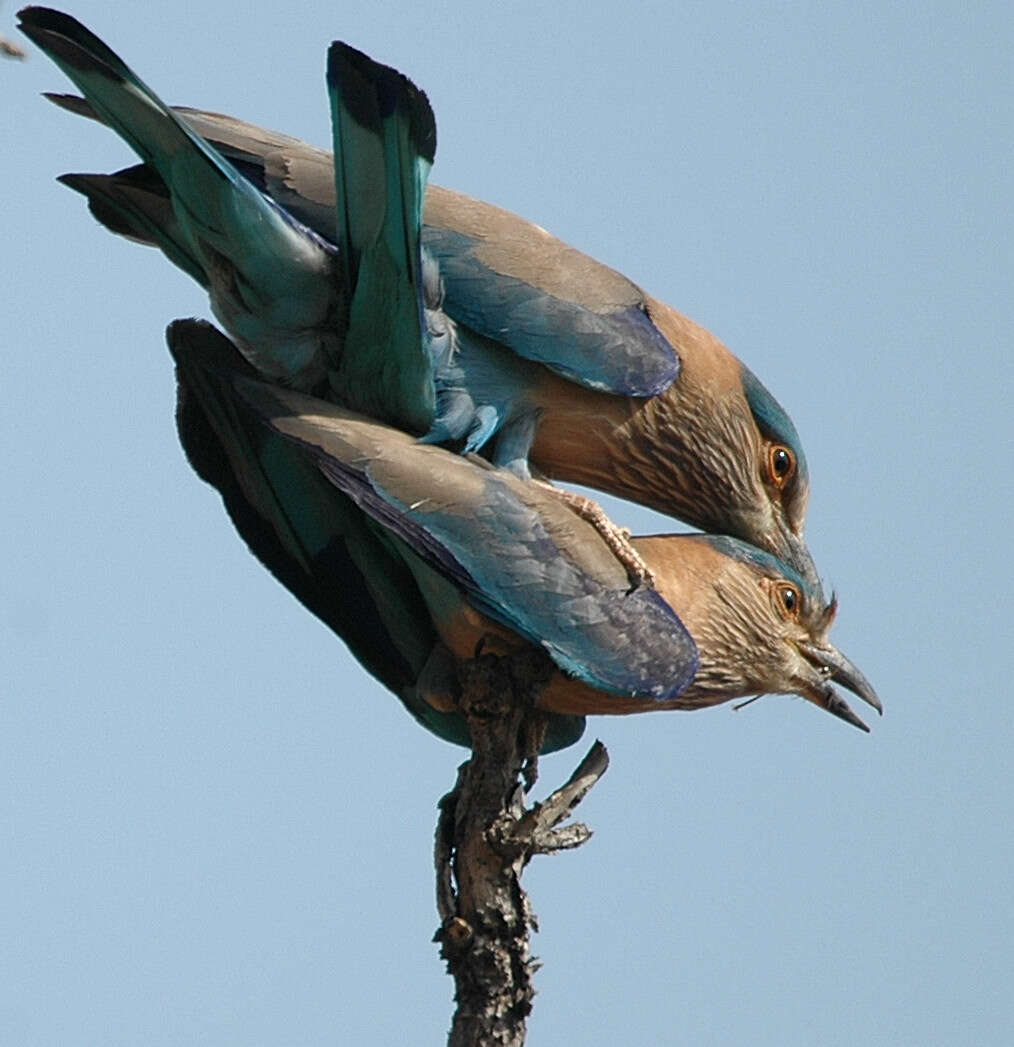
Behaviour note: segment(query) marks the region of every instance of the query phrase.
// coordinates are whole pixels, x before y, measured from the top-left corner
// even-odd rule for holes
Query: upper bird
[[[596,530],[567,509],[549,491],[483,461],[416,442],[404,433],[326,402],[256,380],[226,340],[208,324],[177,320],[168,331],[180,386],[179,434],[197,473],[220,490],[234,523],[253,551],[291,592],[344,638],[357,658],[399,696],[422,723],[445,738],[468,743],[455,704],[455,661],[472,658],[480,641],[489,651],[506,652],[528,643],[543,648],[559,668],[537,703],[550,714],[550,747],[577,739],[583,714],[700,708],[756,693],[794,693],[865,729],[831,682],[836,680],[880,711],[878,696],[859,671],[826,638],[836,610],[791,567],[735,539],[710,536],[656,536],[632,540],[655,574],[657,589],[628,593],[625,571]]]
[[[168,257],[208,289],[213,311],[244,355],[263,376],[304,390],[329,391],[346,403],[419,432],[434,424],[438,364],[449,356],[450,328],[436,305],[440,287],[434,266],[423,272],[419,239],[425,182],[435,147],[435,124],[426,98],[401,76],[339,42],[330,47],[328,72],[337,142],[351,144],[339,157],[338,202],[342,220],[332,218],[330,238],[323,237],[255,187],[228,159],[185,124],[101,40],[70,16],[43,7],[22,9],[20,26],[82,89],[94,109],[143,159],[142,177],[127,185],[103,177],[69,175],[62,181],[86,194],[107,222],[136,238],[155,241]],[[358,188],[351,196],[344,191],[349,178]]]
[[[168,257],[209,287],[215,314],[261,374],[351,405],[434,441],[456,441],[527,477],[530,464],[549,477],[580,483],[650,506],[708,531],[737,536],[780,557],[815,587],[820,583],[802,534],[810,484],[805,458],[794,424],[759,380],[715,337],[615,272],[509,212],[432,185],[426,195],[421,255],[414,261],[419,233],[413,208],[435,150],[435,133],[424,95],[396,72],[362,57],[344,77],[332,47],[328,80],[332,100],[337,177],[331,155],[295,140],[219,115],[164,107],[103,43],[69,17],[41,8],[25,8],[20,26],[77,82],[88,101],[57,96],[59,104],[106,121],[134,147],[144,163],[111,175],[72,175],[63,180],[88,196],[94,216],[114,231],[161,247]],[[415,288],[424,336],[422,354],[402,341],[383,367],[367,354],[365,367],[350,363],[341,316],[361,248],[354,241],[379,222],[387,222],[387,242],[401,220],[408,249],[385,270],[399,288]],[[392,150],[399,152],[407,205],[399,216],[382,209],[362,226],[344,208],[343,183],[352,169],[360,179],[372,164],[393,172]],[[234,194],[243,202],[227,214],[240,228],[231,251],[219,241],[234,236],[221,222],[224,203],[207,223],[220,240],[204,235],[194,169],[206,169],[204,180],[224,198]],[[262,240],[253,255],[269,263],[262,274],[248,258],[250,227],[263,211],[267,228],[278,226],[277,243]],[[169,156],[141,140],[138,127],[158,138],[171,126]],[[370,281],[374,317],[384,316],[385,282]],[[360,106],[364,77],[377,99]],[[252,333],[259,308],[271,321]],[[264,347],[298,345],[285,356]],[[144,103],[113,104],[118,94]],[[399,106],[408,120],[387,119]],[[290,332],[293,313],[304,325]]]

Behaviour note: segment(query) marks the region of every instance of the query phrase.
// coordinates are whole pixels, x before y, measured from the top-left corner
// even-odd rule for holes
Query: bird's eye
[[[796,471],[796,460],[792,451],[784,445],[776,444],[770,447],[768,457],[769,480],[778,488],[782,488]]]
[[[800,601],[798,590],[793,586],[786,584],[778,585],[777,592],[777,596],[785,613],[790,617],[795,618],[798,613]]]

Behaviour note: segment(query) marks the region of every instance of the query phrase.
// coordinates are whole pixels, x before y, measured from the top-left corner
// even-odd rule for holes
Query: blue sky
[[[532,865],[526,879],[542,924],[532,1044],[1009,1044],[1014,930],[1011,755],[1012,427],[1012,14],[1008,3],[338,4],[298,0],[268,9],[218,1],[150,10],[121,0],[80,0],[67,8],[114,47],[167,101],[226,111],[325,145],[330,137],[322,73],[327,42],[340,37],[406,72],[430,94],[440,129],[434,180],[515,210],[618,269],[715,332],[758,374],[792,415],[806,445],[812,480],[809,546],[842,605],[833,638],[879,688],[887,713],[867,737],[798,700],[771,697],[744,709],[593,720],[586,736],[608,744],[613,766],[582,808],[596,835],[582,851]],[[0,423],[5,459],[0,538],[6,556],[0,615],[0,1042],[23,1045],[274,1045],[443,1043],[452,991],[430,939],[436,923],[430,857],[436,805],[463,754],[423,733],[243,548],[214,493],[191,474],[174,437],[172,372],[162,330],[174,316],[209,315],[203,293],[155,253],[108,236],[54,176],[70,170],[114,170],[132,159],[115,135],[54,110],[37,93],[71,87],[49,60],[34,52],[26,63],[1,63],[0,139],[5,143]],[[606,503],[620,520],[643,532],[678,528],[631,507]],[[543,786],[563,781],[583,749],[545,760]],[[0,33],[15,36],[8,3]]]

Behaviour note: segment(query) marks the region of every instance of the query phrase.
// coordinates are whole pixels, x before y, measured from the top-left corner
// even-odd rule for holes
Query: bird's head
[[[767,553],[736,539],[719,536],[682,536],[677,543],[663,538],[639,539],[636,546],[655,571],[658,589],[686,625],[697,644],[701,664],[689,688],[678,697],[681,705],[702,706],[768,693],[797,694],[856,727],[869,730],[833,684],[839,684],[882,713],[882,707],[876,692],[860,671],[827,638],[837,610],[836,599],[825,600],[820,589],[809,584],[800,573]]]
[[[803,536],[809,493],[809,473],[800,438],[789,416],[754,374],[712,334],[658,301],[650,300],[650,316],[679,350],[680,374],[666,392],[646,407],[652,413],[649,425],[658,431],[657,444],[672,466],[656,458],[653,467],[667,475],[667,496],[679,504],[675,514],[708,533],[733,535],[767,551],[794,568],[812,586],[820,590],[819,578]]]
[[[804,451],[794,424],[772,395],[745,365],[739,364],[741,397],[733,395],[729,407],[743,416],[743,449],[747,468],[729,510],[730,519],[738,526],[730,532],[769,552],[794,568],[819,595],[820,585],[816,569],[804,539],[805,518],[809,497],[809,475]]]

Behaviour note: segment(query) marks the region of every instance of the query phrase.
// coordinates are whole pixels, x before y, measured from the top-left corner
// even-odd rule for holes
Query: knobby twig
[[[577,847],[592,835],[588,827],[577,823],[558,828],[608,768],[608,754],[597,741],[567,783],[542,802],[526,810],[524,788],[531,789],[537,775],[537,759],[545,722],[533,706],[552,669],[543,654],[530,651],[508,657],[483,655],[461,667],[461,707],[469,722],[473,746],[472,758],[460,767],[454,789],[440,801],[435,847],[438,909],[442,925],[435,936],[456,986],[456,1011],[448,1040],[449,1047],[522,1047],[535,992],[531,979],[539,964],[531,958],[529,930],[537,930],[537,921],[520,883],[523,869],[532,856]]]

